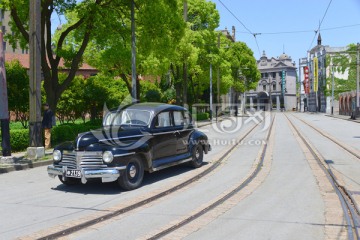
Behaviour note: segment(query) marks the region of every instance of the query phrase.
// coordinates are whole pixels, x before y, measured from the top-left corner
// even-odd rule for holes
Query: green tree
[[[137,7],[136,13],[137,59],[137,76],[138,86],[140,86],[139,79],[139,74],[157,76],[161,75],[168,70],[169,63],[168,59],[174,54],[175,48],[182,36],[185,26],[181,16],[177,0],[159,0],[149,1],[143,0],[141,1],[136,1]],[[131,35],[129,29],[124,32],[114,26],[110,32],[107,24],[103,24],[102,34],[97,34],[86,54],[86,58],[89,63],[99,69],[103,73],[112,76],[120,76],[123,80],[128,88],[128,92],[132,92],[131,77]],[[130,22],[127,20],[122,23],[129,26]],[[140,98],[140,92],[138,88],[138,98]],[[121,22],[121,19],[117,19],[116,22]]]
[[[85,117],[88,109],[86,103],[84,99],[84,87],[85,79],[81,76],[76,76],[68,88],[64,91],[59,100],[57,107],[56,115],[58,120],[62,123],[67,122],[73,122],[77,119],[82,118],[85,122]],[[64,80],[67,76],[63,76]]]
[[[26,128],[28,127],[29,113],[29,78],[26,69],[22,66],[18,60],[13,61],[5,63],[5,67],[7,76],[8,88],[8,99],[9,111],[15,112],[16,120],[20,121],[23,127]]]
[[[106,53],[101,56],[107,64],[109,70],[116,71],[129,83],[130,55],[130,1],[114,0],[85,0],[81,1],[71,0],[50,0],[41,2],[41,27],[44,34],[40,40],[41,44],[41,64],[44,77],[44,87],[46,94],[46,100],[52,109],[56,111],[57,104],[63,92],[69,87],[84,59],[83,55],[89,44],[94,43],[91,51]],[[138,25],[138,50],[145,56],[149,56],[151,52],[156,55],[171,54],[168,47],[176,43],[183,30],[182,22],[178,21],[177,0],[156,0],[152,1],[142,0],[135,1],[137,8],[136,20]],[[17,0],[3,0],[0,4],[1,9],[10,10],[12,18],[10,25],[12,34],[10,33],[5,36],[14,47],[18,43],[26,49],[29,41],[29,1]],[[61,16],[66,14],[67,21],[54,37],[51,32],[51,19],[54,13]],[[59,70],[64,67],[70,70],[63,82],[60,78]],[[88,57],[94,55],[89,52]]]

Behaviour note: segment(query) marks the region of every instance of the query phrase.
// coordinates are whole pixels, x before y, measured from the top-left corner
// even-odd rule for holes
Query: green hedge
[[[13,130],[10,130],[10,140],[11,150],[14,151],[21,151],[25,149],[29,146],[29,130],[27,129],[17,129]]]
[[[51,138],[52,146],[54,146],[62,142],[75,140],[76,136],[80,133],[85,132],[99,128],[101,126],[93,126],[86,124],[64,124],[54,127],[52,130],[52,136]]]
[[[92,130],[97,129],[101,126],[101,122],[88,122],[84,124],[64,124],[56,126],[52,129],[52,133],[51,142],[52,146],[56,146],[56,145],[66,141],[73,141],[79,133],[86,132]],[[29,129],[11,129],[10,132],[10,143],[12,152],[23,151],[29,146]]]
[[[208,120],[210,116],[211,115],[207,112],[203,113],[197,113],[196,116],[196,120],[199,121],[204,120]]]

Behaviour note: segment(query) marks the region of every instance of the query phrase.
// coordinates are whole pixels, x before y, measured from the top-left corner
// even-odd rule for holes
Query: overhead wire
[[[310,50],[317,34],[320,30],[321,26],[322,23],[326,15],[331,4],[333,0],[330,0],[330,1],[322,18],[316,31],[315,32],[314,36],[310,45],[308,49],[309,50]]]
[[[259,55],[260,58],[261,54],[258,42],[256,36],[260,34],[256,33],[255,33],[249,30],[249,28],[247,28],[243,22],[238,18],[237,17],[221,0],[218,0],[223,6],[237,21],[246,29],[249,34],[253,35],[258,49]]]
[[[289,34],[306,33],[317,31],[318,30],[297,30],[295,31],[288,31],[270,32],[260,32],[256,34],[258,35],[276,35]],[[323,28],[322,27],[321,31],[327,31],[341,29],[345,28],[354,27],[360,26],[360,24],[354,24],[350,25],[347,25],[335,27]],[[251,33],[240,31],[236,31],[236,33],[249,34]]]

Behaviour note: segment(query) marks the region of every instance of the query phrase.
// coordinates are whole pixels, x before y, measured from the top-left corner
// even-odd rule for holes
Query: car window
[[[164,127],[168,127],[172,125],[171,124],[170,112],[163,112],[159,113],[156,120],[155,125],[156,128]]]
[[[174,118],[174,122],[175,126],[183,126],[185,123],[183,113],[182,111],[175,111],[173,112]]]
[[[131,109],[127,109],[120,112],[116,112],[108,114],[106,120],[105,118],[104,124],[105,126],[116,125],[128,124],[131,125],[139,125],[144,126],[148,125],[151,118],[151,114],[149,111],[143,110]]]

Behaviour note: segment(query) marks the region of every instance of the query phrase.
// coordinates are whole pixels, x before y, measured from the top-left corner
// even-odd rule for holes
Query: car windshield
[[[104,126],[117,125],[133,125],[146,126],[150,123],[151,114],[150,112],[145,110],[129,109],[125,109],[125,110],[118,112],[113,112],[108,114],[104,122]]]

